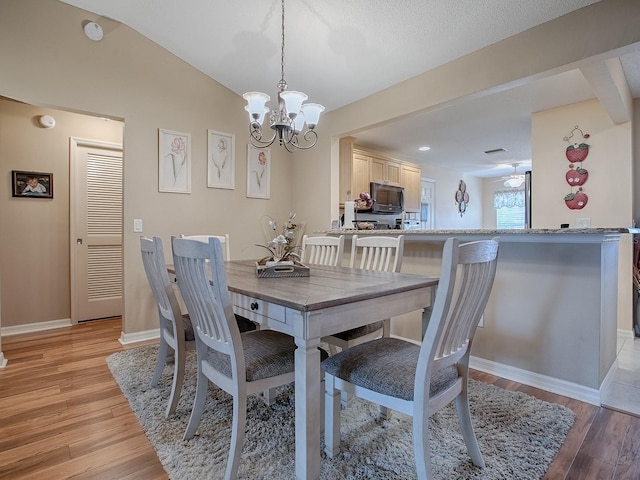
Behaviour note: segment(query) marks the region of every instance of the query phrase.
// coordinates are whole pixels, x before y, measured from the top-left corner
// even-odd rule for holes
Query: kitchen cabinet
[[[419,167],[412,165],[403,163],[400,167],[400,183],[404,188],[404,208],[405,212],[420,212],[421,204],[421,170]]]
[[[371,163],[371,181],[374,182],[395,185],[400,185],[401,181],[400,174],[401,170],[401,166],[400,162],[395,161],[372,156],[370,161]]]
[[[410,212],[420,212],[421,170],[418,165],[400,161],[386,156],[382,153],[378,153],[354,146],[355,137],[342,137],[340,143],[339,203],[343,206],[345,201],[357,199],[360,193],[370,191],[370,182],[377,182],[404,187],[405,211]]]

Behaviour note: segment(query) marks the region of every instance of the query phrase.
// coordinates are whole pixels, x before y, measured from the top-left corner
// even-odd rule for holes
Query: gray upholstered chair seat
[[[335,334],[332,336],[341,339],[345,341],[349,341],[377,331],[382,330],[384,324],[383,320],[370,324],[352,329]]]
[[[377,392],[406,400],[412,401],[414,394],[414,385],[416,369],[421,346],[395,338],[383,337],[364,344],[355,346],[334,355],[322,362],[322,369],[326,372],[350,383]],[[430,393],[432,397],[452,385],[458,377],[456,366],[450,366],[434,373],[431,378]]]
[[[259,330],[241,334],[245,360],[246,376],[246,381],[255,381],[287,373],[294,370],[294,353],[296,346],[292,337],[282,333],[270,330]],[[230,357],[214,350],[209,348],[207,358],[208,362],[228,377],[232,376]]]

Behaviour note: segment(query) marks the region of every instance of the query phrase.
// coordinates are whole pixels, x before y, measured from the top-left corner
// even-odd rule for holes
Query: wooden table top
[[[383,296],[437,285],[439,278],[407,274],[369,271],[342,267],[310,266],[310,276],[303,277],[258,278],[254,261],[231,261],[225,263],[229,291],[286,306],[303,312],[317,310]]]

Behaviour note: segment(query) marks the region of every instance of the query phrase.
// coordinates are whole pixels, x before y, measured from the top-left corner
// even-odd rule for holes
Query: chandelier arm
[[[275,132],[271,139],[267,141],[262,140],[262,128],[256,128],[250,125],[250,141],[253,146],[257,148],[264,148],[268,147],[273,144],[277,137],[277,133]]]

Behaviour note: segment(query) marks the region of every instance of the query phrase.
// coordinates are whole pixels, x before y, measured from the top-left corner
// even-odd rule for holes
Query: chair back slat
[[[404,234],[397,237],[380,237],[376,236],[366,237],[360,237],[355,234],[352,238],[352,245],[350,263],[350,267],[376,271],[399,272],[402,264],[404,241]]]
[[[179,238],[185,238],[199,241],[204,243],[208,243],[209,238],[213,237],[219,239],[222,245],[223,251],[223,258],[226,262],[231,259],[230,254],[230,247],[229,236],[228,234],[220,235],[187,235],[181,234]]]
[[[237,351],[235,345],[241,346],[240,334],[234,315],[225,275],[222,249],[220,240],[210,236],[207,243],[192,239],[172,237],[172,243],[173,255],[177,281],[181,293],[193,323],[196,335],[196,339],[201,341],[210,348],[235,357],[234,363],[243,355]]]
[[[303,264],[312,265],[341,266],[344,248],[344,236],[333,237],[325,236],[311,237],[304,235],[302,242],[301,256]]]
[[[171,284],[166,267],[166,262],[163,249],[162,240],[158,237],[151,238],[141,237],[140,240],[142,260],[147,279],[155,299],[159,314],[161,324],[161,328],[168,329],[174,337],[182,333],[182,323],[177,321],[181,316],[180,307]]]
[[[431,317],[424,337],[417,369],[421,379],[416,374],[416,387],[427,384],[433,369],[456,363],[465,357],[467,362],[472,339],[491,292],[497,264],[498,239],[460,244],[458,238],[450,238],[445,243],[443,251],[443,265]]]

